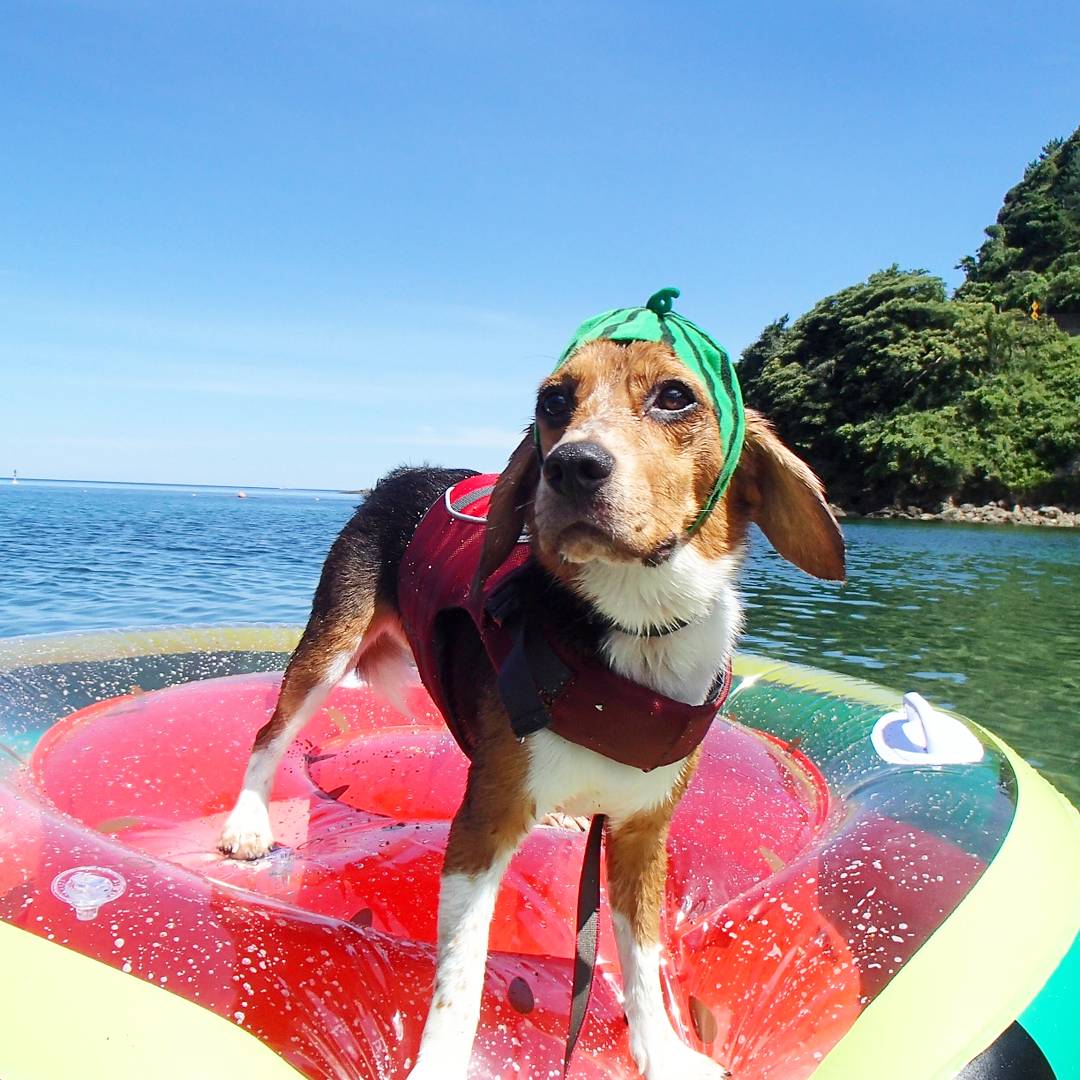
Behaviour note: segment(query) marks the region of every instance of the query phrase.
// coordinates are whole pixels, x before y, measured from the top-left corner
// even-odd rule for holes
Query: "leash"
[[[571,1058],[587,1012],[595,973],[597,951],[601,843],[606,817],[602,814],[593,815],[587,839],[579,886],[576,916],[576,938],[570,1014],[564,1061],[563,1077],[568,1075]]]

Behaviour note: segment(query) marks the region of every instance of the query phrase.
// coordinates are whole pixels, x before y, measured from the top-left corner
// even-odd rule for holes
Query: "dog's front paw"
[[[724,1080],[732,1075],[727,1069],[684,1044],[672,1032],[660,1038],[655,1038],[640,1046],[631,1045],[632,1055],[645,1080],[669,1080],[674,1077],[680,1080]]]
[[[229,857],[240,860],[255,860],[267,854],[273,845],[272,829],[267,809],[253,792],[244,791],[226,822],[219,844],[220,850]]]

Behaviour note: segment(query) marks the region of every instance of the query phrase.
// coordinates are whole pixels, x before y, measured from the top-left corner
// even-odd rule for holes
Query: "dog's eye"
[[[676,381],[671,381],[662,385],[657,393],[652,407],[669,412],[675,412],[680,411],[694,404],[696,400],[691,390],[683,383]]]
[[[571,400],[569,395],[561,389],[550,389],[541,394],[538,403],[537,411],[553,422],[560,423],[566,420],[571,410]]]

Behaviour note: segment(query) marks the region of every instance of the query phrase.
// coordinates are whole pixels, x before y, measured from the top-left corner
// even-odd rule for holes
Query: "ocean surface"
[[[843,525],[848,547],[848,584],[841,586],[814,581],[788,565],[755,532],[742,581],[748,615],[743,645],[748,650],[853,674],[903,691],[917,690],[934,703],[955,708],[1001,735],[1080,805],[1080,530],[894,522],[854,522]],[[118,627],[304,622],[325,553],[359,497],[324,491],[286,491],[251,488],[239,499],[235,488],[129,485],[23,480],[17,486],[0,480],[0,637]]]

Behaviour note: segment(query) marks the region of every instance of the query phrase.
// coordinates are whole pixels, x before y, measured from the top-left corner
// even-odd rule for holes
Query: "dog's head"
[[[743,542],[749,521],[755,521],[781,555],[810,574],[835,581],[844,578],[844,545],[840,530],[824,498],[822,486],[809,467],[784,446],[763,417],[747,409],[745,442],[731,481],[715,506],[695,528],[724,466],[724,446],[714,404],[704,383],[665,343],[645,341],[618,342],[602,339],[584,343],[538,389],[534,426],[513,453],[493,492],[486,539],[477,579],[479,583],[504,561],[525,526],[539,561],[553,574],[571,584],[583,565],[595,561],[660,566],[686,543],[710,560],[729,554]]]

